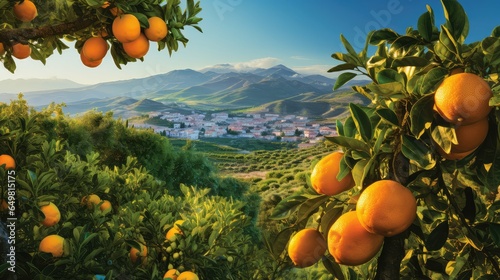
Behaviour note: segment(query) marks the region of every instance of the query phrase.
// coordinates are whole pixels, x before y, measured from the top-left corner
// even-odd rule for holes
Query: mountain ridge
[[[332,111],[338,112],[338,108],[343,105],[335,101],[337,93],[349,90],[350,86],[369,82],[364,80],[352,80],[337,91],[332,91],[336,80],[320,75],[303,75],[281,64],[272,67],[251,69],[237,72],[227,71],[220,73],[208,70],[204,72],[188,69],[180,69],[143,78],[107,82],[73,88],[33,91],[24,93],[24,97],[31,106],[42,107],[55,101],[67,104],[69,114],[77,114],[92,109],[113,111],[119,116],[139,115],[152,111],[178,110],[181,106],[185,110],[240,110],[246,108],[263,108],[268,111],[300,111],[300,102],[306,108],[303,112],[315,117],[329,116]],[[11,99],[15,98],[15,94],[0,94],[0,102],[7,102]],[[356,100],[356,102],[365,102],[366,100]],[[261,107],[267,103],[267,108]],[[328,103],[330,108],[325,107]],[[116,101],[121,99],[122,103]]]

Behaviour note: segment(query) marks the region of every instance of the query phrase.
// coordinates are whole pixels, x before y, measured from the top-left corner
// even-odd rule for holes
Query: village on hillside
[[[162,135],[173,138],[179,138],[195,140],[202,138],[231,137],[236,138],[250,138],[274,141],[281,141],[311,143],[312,144],[324,139],[323,136],[333,136],[337,135],[335,125],[321,125],[303,116],[289,115],[282,116],[278,114],[264,113],[260,113],[232,116],[225,112],[213,113],[208,115],[201,113],[194,113],[186,115],[180,113],[160,112],[148,112],[149,118],[159,118],[173,123],[173,127],[169,127],[144,123],[134,123],[135,127],[149,128]]]

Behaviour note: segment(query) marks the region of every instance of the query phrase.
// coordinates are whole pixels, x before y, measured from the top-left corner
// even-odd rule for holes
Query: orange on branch
[[[368,186],[361,194],[356,205],[356,210],[360,223],[367,231],[388,237],[396,235],[407,229],[413,222],[416,217],[417,204],[413,193],[407,188],[395,181],[391,180],[379,180]]]
[[[322,257],[326,251],[327,247],[327,244],[323,236],[320,232],[315,229],[310,228],[306,228],[301,230],[294,235],[290,240],[288,246],[288,254],[295,266],[303,268],[308,267],[318,262]]]
[[[336,262],[340,264],[352,266],[364,264],[373,258],[378,253],[382,246],[385,238],[381,235],[372,233],[366,230],[361,224],[358,219],[358,215],[356,211],[350,211],[340,216],[329,229],[328,236],[328,249],[330,253],[334,258]]]
[[[105,56],[108,50],[108,45],[106,41],[101,37],[94,37],[87,39],[83,45],[81,52],[90,62],[102,60]]]
[[[58,235],[53,234],[55,235],[49,235],[42,239],[42,240],[39,245],[39,251],[42,252],[46,253],[50,253],[55,257],[61,257],[64,253],[64,238]]]
[[[137,263],[140,258],[143,265],[144,264],[145,264],[147,260],[148,249],[146,245],[140,244],[140,250],[134,247],[131,248],[129,254],[131,262],[135,264]]]
[[[124,49],[125,53],[131,57],[139,59],[146,55],[149,50],[149,41],[144,34],[140,34],[140,36],[135,40],[131,42],[125,43],[122,44]]]
[[[177,278],[177,280],[199,280],[199,277],[194,273],[190,271],[183,271]]]
[[[94,68],[98,66],[102,63],[102,59],[100,60],[95,61],[91,61],[83,55],[83,52],[81,52],[80,55],[81,62],[86,66],[92,68]]]
[[[479,76],[469,73],[459,73],[446,77],[438,87],[434,95],[435,109],[443,119],[453,124],[468,125],[483,119],[488,115],[492,108],[489,105],[489,101],[492,96],[491,88],[485,80]]]
[[[141,29],[139,20],[135,16],[131,14],[122,14],[124,15],[117,16],[114,20],[112,26],[112,30],[113,34],[118,41],[122,43],[126,43],[131,42],[137,39],[141,34]]]
[[[87,206],[88,208],[92,208],[93,206],[98,205],[101,201],[100,197],[99,196],[94,194],[90,194],[90,195],[82,197],[81,201],[81,205],[83,206]]]
[[[475,149],[482,144],[486,137],[488,133],[489,127],[489,122],[487,117],[481,120],[469,125],[458,126],[455,131],[457,138],[458,144],[452,144],[451,153],[462,153],[470,151]]]
[[[16,165],[14,158],[11,156],[6,154],[2,154],[1,156],[0,154],[0,166],[4,166],[4,167],[6,170],[15,169]]]
[[[166,37],[168,33],[168,29],[165,21],[159,17],[153,16],[148,19],[149,25],[149,27],[144,30],[144,33],[149,40],[154,41],[159,41]]]
[[[31,53],[31,49],[29,45],[21,44],[22,43],[17,43],[12,46],[12,55],[17,58],[20,59],[24,59],[29,57]]]
[[[15,17],[19,20],[23,22],[29,22],[33,20],[37,15],[37,9],[35,4],[29,0],[25,0],[21,2],[18,2],[14,5],[13,10]]]
[[[177,280],[178,277],[180,273],[177,269],[172,269],[168,270],[164,275],[163,278],[166,279],[164,278],[169,278],[173,280]]]
[[[319,194],[323,194],[331,196],[335,195],[350,189],[354,186],[354,182],[351,171],[340,181],[336,178],[339,172],[340,168],[340,163],[344,154],[341,152],[334,152],[322,158],[315,166],[310,176],[312,188]]]
[[[40,207],[40,209],[43,213],[45,217],[42,223],[44,226],[49,227],[56,225],[60,220],[61,218],[61,214],[58,208],[54,203],[51,202],[48,204]]]

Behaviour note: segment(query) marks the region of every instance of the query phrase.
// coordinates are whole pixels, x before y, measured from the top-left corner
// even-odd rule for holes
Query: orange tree
[[[441,0],[446,22],[436,27],[433,9],[429,5],[418,21],[417,28],[407,28],[405,35],[388,28],[373,31],[369,34],[364,48],[358,53],[341,34],[341,39],[347,53],[335,53],[331,56],[342,63],[330,69],[330,72],[341,72],[334,87],[338,88],[358,75],[369,77],[370,82],[363,86],[354,86],[353,90],[373,101],[368,107],[350,103],[350,116],[336,124],[339,135],[326,138],[341,148],[344,154],[337,164],[338,170],[331,180],[337,182],[352,174],[356,186],[335,195],[318,194],[311,188],[302,190],[282,200],[274,210],[273,219],[288,219],[290,226],[281,231],[272,241],[270,247],[275,257],[287,263],[286,246],[291,237],[303,227],[315,228],[327,239],[335,221],[345,213],[355,210],[365,229],[384,236],[384,231],[375,231],[375,227],[385,226],[389,228],[403,225],[402,232],[385,234],[383,247],[367,263],[355,261],[353,265],[340,265],[336,257],[353,250],[358,250],[359,242],[341,252],[342,248],[330,248],[339,240],[327,240],[329,249],[321,258],[325,268],[338,279],[449,279],[498,279],[500,275],[500,201],[497,188],[500,184],[500,114],[497,108],[500,104],[500,82],[498,72],[500,68],[500,28],[495,28],[489,36],[478,42],[465,43],[469,28],[468,18],[462,6],[456,0]],[[387,185],[395,185],[395,180],[413,193],[414,198],[405,194],[404,203],[399,203],[399,192],[391,192]],[[375,182],[383,186],[378,190],[364,194],[366,189]],[[346,230],[344,238],[356,233]],[[413,210],[406,214],[398,207]],[[407,221],[396,221],[403,214]],[[373,222],[375,226],[366,226],[366,221]],[[373,55],[367,55],[373,49]],[[375,201],[367,206],[368,201]]]
[[[133,1],[121,0],[108,1],[100,0],[54,1],[23,0],[19,1],[0,0],[0,60],[9,71],[14,72],[16,68],[16,59],[24,59],[30,57],[45,64],[47,58],[56,51],[61,54],[63,50],[68,49],[67,42],[75,42],[74,47],[81,55],[82,63],[90,67],[97,67],[109,49],[116,66],[120,68],[122,64],[143,60],[143,56],[149,47],[149,42],[144,42],[142,34],[146,34],[149,40],[156,43],[159,51],[167,49],[170,55],[174,51],[178,51],[179,43],[186,45],[188,40],[182,33],[185,26],[191,26],[201,31],[198,24],[202,19],[197,16],[201,9],[198,2],[191,0],[186,1],[186,9],[181,8],[181,0],[137,0]],[[131,42],[124,42],[118,39],[125,33],[130,33],[133,28],[137,31],[135,38],[129,37]],[[87,39],[99,37],[91,43],[90,51],[81,51]],[[114,20],[124,18],[131,19],[120,27],[113,27]],[[142,42],[143,47],[138,47],[139,43],[134,43],[136,38]],[[136,56],[140,49],[142,55]],[[85,52],[93,54],[85,56]],[[100,53],[98,57],[93,55]]]

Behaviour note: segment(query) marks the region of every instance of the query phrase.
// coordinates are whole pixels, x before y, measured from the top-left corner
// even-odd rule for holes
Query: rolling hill
[[[365,103],[367,101],[348,93],[351,85],[368,83],[364,80],[353,80],[337,91],[331,91],[336,80],[320,75],[302,75],[283,65],[278,65],[265,69],[256,69],[243,72],[230,71],[231,67],[207,68],[203,72],[190,69],[176,70],[166,73],[143,78],[102,83],[88,86],[70,87],[55,89],[24,92],[24,97],[31,106],[42,107],[54,101],[67,104],[66,112],[72,114],[80,113],[91,109],[103,111],[114,111],[116,116],[126,117],[139,115],[153,111],[167,111],[171,112],[197,110],[239,110],[247,108],[251,110],[261,109],[269,112],[305,115],[320,118],[342,115],[349,102]],[[7,102],[11,99],[17,98],[15,94],[3,93],[0,97],[0,102]]]

